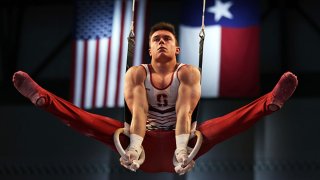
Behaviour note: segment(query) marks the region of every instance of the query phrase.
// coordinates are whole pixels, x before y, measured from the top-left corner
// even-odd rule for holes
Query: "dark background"
[[[118,155],[99,142],[82,135],[64,125],[52,115],[34,107],[29,101],[21,96],[13,87],[11,81],[13,72],[23,70],[29,73],[40,85],[61,97],[69,100],[71,68],[71,50],[73,19],[73,1],[69,0],[26,0],[22,2],[8,1],[0,1],[0,129],[0,180],[48,180],[75,179],[80,180],[135,179],[169,179],[176,180],[181,179],[254,180],[320,180],[320,155],[319,132],[320,122],[317,115],[320,111],[319,85],[320,69],[320,1],[316,0],[259,0],[261,5],[261,59],[260,74],[262,91],[261,95],[271,90],[283,72],[290,70],[298,76],[299,85],[295,93],[282,110],[264,118],[247,131],[216,146],[204,156],[198,159],[194,170],[183,177],[167,173],[151,174],[140,172],[135,173],[129,172],[120,166],[118,162]],[[149,0],[149,15],[147,19],[147,27],[159,21],[167,21],[179,26],[180,10],[183,0]],[[223,115],[251,101],[253,99],[201,99],[199,121]],[[123,119],[123,110],[118,108],[112,109],[94,109],[93,112],[119,119]]]

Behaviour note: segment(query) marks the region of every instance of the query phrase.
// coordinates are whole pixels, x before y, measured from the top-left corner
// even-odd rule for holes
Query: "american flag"
[[[130,30],[132,7],[132,0],[75,0],[75,33],[73,58],[74,62],[73,68],[74,68],[72,84],[72,101],[78,107],[86,109],[108,107],[124,107],[123,83],[126,66],[126,62],[128,45],[127,40]],[[135,5],[135,48],[133,65],[141,64],[143,56],[143,47],[145,26],[146,0],[136,0]]]
[[[259,94],[259,41],[259,31],[260,33],[259,20],[260,14],[258,1],[254,0],[207,0],[205,11],[205,35],[203,55],[202,80],[202,97],[253,97]],[[180,57],[181,62],[192,64],[198,67],[199,33],[201,29],[202,21],[201,22],[202,12],[202,1],[186,0],[182,11],[182,19],[180,27],[180,35],[181,53]]]

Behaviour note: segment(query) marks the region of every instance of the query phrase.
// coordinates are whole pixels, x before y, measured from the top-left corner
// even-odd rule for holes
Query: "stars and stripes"
[[[130,30],[132,7],[132,0],[75,0],[75,34],[73,58],[74,60],[74,68],[72,84],[73,89],[72,96],[73,103],[77,106],[85,109],[107,107],[120,107],[124,106],[123,87],[127,53],[127,38]],[[137,65],[142,63],[145,25],[146,7],[147,0],[136,0],[135,7],[135,48],[133,64]]]

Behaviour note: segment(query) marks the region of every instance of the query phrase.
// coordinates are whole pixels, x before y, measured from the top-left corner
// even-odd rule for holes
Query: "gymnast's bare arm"
[[[201,93],[200,78],[200,73],[198,69],[190,65],[184,65],[178,72],[178,77],[180,81],[180,84],[178,92],[178,96],[176,104],[177,119],[176,128],[176,135],[185,134],[190,134],[191,124],[191,117],[194,110],[200,98]]]
[[[127,72],[125,77],[124,92],[125,100],[130,111],[131,111],[132,117],[130,128],[130,144],[126,150],[126,154],[120,158],[120,164],[129,169],[135,171],[141,166],[137,162],[138,158],[139,158],[142,151],[142,142],[145,135],[146,130],[146,126],[148,106],[147,97],[144,82],[146,78],[146,72],[142,66],[135,66],[130,68]]]
[[[201,93],[200,78],[200,71],[196,68],[190,65],[184,65],[178,72],[178,77],[180,81],[180,85],[178,91],[178,95],[176,105],[177,118],[175,134],[176,136],[176,144],[175,157],[182,167],[175,167],[175,171],[180,175],[184,174],[192,169],[195,163],[193,160],[188,164],[187,159],[188,155],[187,150],[187,146],[189,139],[191,131],[191,122],[192,114],[199,101]]]
[[[132,121],[130,127],[130,134],[136,134],[142,137],[144,137],[146,129],[146,125],[147,115],[148,105],[146,92],[145,88],[144,81],[146,78],[146,73],[143,67],[141,66],[135,66],[130,68],[127,72],[125,77],[124,92],[125,100],[132,114]]]

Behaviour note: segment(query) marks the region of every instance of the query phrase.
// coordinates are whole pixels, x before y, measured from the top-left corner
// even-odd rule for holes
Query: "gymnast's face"
[[[176,44],[176,40],[174,36],[171,32],[164,30],[157,30],[159,31],[155,31],[152,35],[149,42],[149,54],[152,58],[153,59],[159,59],[164,58],[168,59],[175,58],[178,53],[179,55],[180,49]]]

